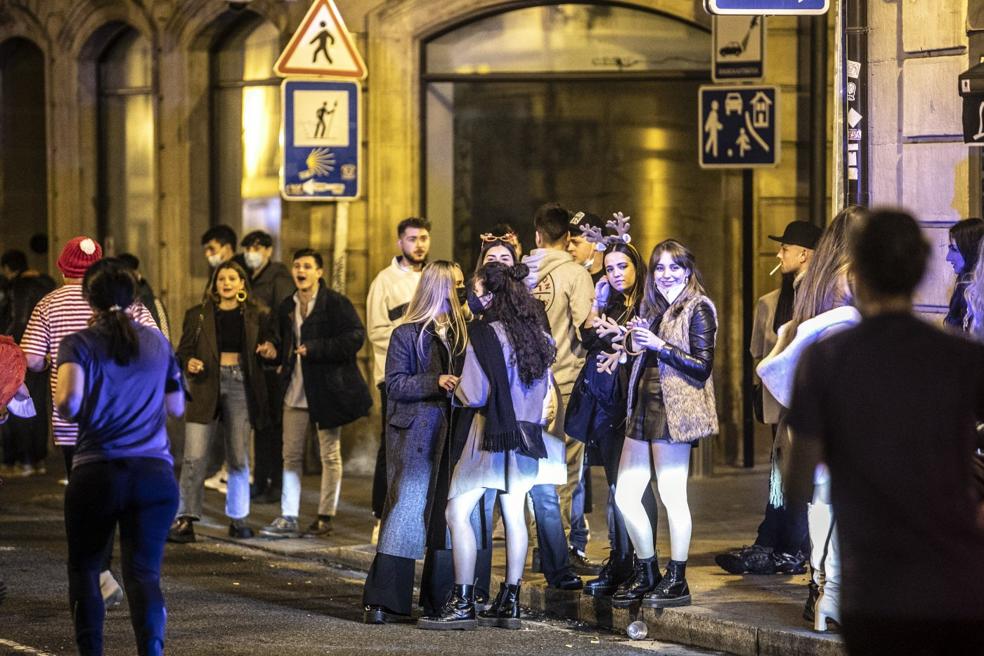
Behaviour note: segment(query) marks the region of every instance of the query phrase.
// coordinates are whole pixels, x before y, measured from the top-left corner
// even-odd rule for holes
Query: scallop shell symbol
[[[335,158],[328,148],[314,148],[305,159],[305,163],[309,172],[314,176],[323,176],[329,174],[334,170]]]

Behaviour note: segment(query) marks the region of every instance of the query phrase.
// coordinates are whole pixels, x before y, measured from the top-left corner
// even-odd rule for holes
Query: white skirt
[[[495,489],[507,493],[526,493],[532,486],[542,484],[560,485],[566,483],[567,475],[564,441],[543,430],[543,438],[549,457],[537,460],[520,454],[513,450],[505,452],[492,452],[481,449],[486,419],[483,415],[476,413],[469,429],[467,440],[452,477],[448,499],[453,498],[477,488]]]

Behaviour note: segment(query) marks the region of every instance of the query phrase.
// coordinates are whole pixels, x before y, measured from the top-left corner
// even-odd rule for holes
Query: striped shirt
[[[52,398],[52,428],[55,444],[61,446],[75,446],[78,434],[78,426],[62,418],[54,407],[54,395],[57,384],[57,356],[60,343],[65,336],[88,327],[88,322],[92,315],[92,309],[84,298],[81,284],[67,284],[47,294],[35,306],[20,344],[26,354],[49,359],[51,367],[49,379]],[[135,301],[128,311],[129,315],[140,324],[153,328],[157,327],[152,315],[141,302]]]

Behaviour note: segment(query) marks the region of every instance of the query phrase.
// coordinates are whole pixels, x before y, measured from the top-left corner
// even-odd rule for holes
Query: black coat
[[[190,400],[186,408],[185,419],[190,422],[208,424],[217,417],[220,389],[220,356],[218,348],[215,317],[216,305],[209,299],[205,304],[192,307],[184,315],[182,337],[176,352],[187,381]],[[249,417],[254,430],[262,430],[270,424],[267,391],[262,370],[262,360],[256,353],[257,345],[274,339],[273,326],[268,309],[252,302],[243,303],[244,323],[243,347],[240,356],[240,365],[243,371]],[[187,373],[187,363],[192,357],[203,361],[204,369],[200,374]]]
[[[368,414],[372,401],[369,389],[357,365],[356,357],[365,340],[365,328],[351,303],[345,296],[327,288],[323,281],[319,281],[319,289],[310,312],[301,325],[301,344],[307,347],[307,355],[301,358],[305,394],[311,419],[321,429],[335,428],[349,423]],[[297,359],[294,326],[295,301],[292,294],[281,303],[278,314],[279,340],[278,350],[281,356],[281,388],[285,393],[288,388]]]

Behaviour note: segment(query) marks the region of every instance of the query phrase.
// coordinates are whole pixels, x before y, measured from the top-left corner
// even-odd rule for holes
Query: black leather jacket
[[[714,339],[717,328],[715,318],[709,306],[702,301],[694,310],[689,327],[689,339],[690,353],[668,344],[658,352],[658,359],[700,382],[706,381],[711,376],[714,358]]]

